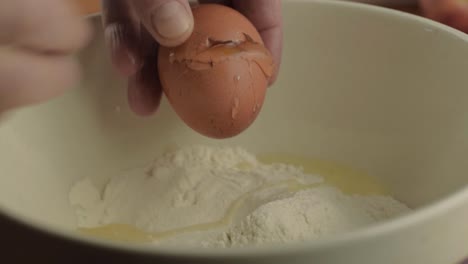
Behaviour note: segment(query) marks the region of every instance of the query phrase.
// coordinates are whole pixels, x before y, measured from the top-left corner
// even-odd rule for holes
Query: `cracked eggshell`
[[[158,61],[159,74],[163,90],[174,110],[187,125],[196,131],[206,136],[219,139],[232,137],[239,134],[250,126],[256,118],[263,104],[269,79],[273,71],[274,67],[272,56],[264,46],[260,35],[250,21],[237,11],[226,6],[211,4],[195,6],[193,12],[195,23],[193,35],[182,45],[174,48],[160,47]]]

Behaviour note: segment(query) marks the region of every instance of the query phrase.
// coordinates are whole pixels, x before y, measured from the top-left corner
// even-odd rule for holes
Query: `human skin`
[[[157,51],[159,45],[170,47],[180,45],[191,35],[193,28],[193,18],[188,0],[103,0],[103,18],[106,39],[111,55],[113,63],[118,71],[124,76],[128,78],[128,99],[131,109],[136,113],[144,116],[153,114],[158,108],[162,94],[162,90],[157,73]],[[270,85],[274,82],[277,76],[281,60],[283,40],[283,26],[280,0],[235,0],[231,1],[200,1],[204,2],[225,2],[246,16],[258,30],[266,46],[272,54],[277,68],[270,81]]]
[[[72,55],[77,51],[85,46],[90,37],[90,29],[86,22],[81,18],[77,8],[71,1],[55,0],[1,0],[0,5],[0,113],[19,107],[42,102],[63,93],[67,88],[72,87],[79,79],[79,67]]]
[[[425,16],[443,23],[468,33],[468,0],[420,0],[421,7],[423,11]]]
[[[80,77],[79,67],[72,55],[85,46],[90,36],[90,28],[74,5],[80,1],[46,0],[1,0],[0,5],[0,113],[14,108],[45,101],[61,94],[68,88],[73,87]],[[186,39],[193,28],[190,10],[187,0],[108,0],[103,2],[104,19],[108,44],[115,66],[129,81],[128,95],[131,108],[139,115],[150,115],[156,111],[161,97],[161,90],[157,76],[152,69],[151,61],[155,63],[151,58],[155,56],[158,43],[168,46],[180,44]],[[275,58],[275,62],[279,66],[281,61],[283,29],[280,0],[233,0],[230,4],[249,18],[261,33],[263,39]],[[468,0],[420,0],[421,7],[426,16],[464,31],[468,33]],[[167,2],[179,2],[188,16],[188,29],[176,36],[165,37],[157,32],[150,21],[151,13]],[[171,36],[171,25],[162,31]],[[163,17],[163,21],[168,22],[168,19]],[[176,25],[172,31],[177,31]],[[180,27],[183,23],[177,23]]]

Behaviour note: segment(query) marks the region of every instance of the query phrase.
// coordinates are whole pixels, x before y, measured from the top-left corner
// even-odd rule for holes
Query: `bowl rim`
[[[140,245],[113,241],[109,241],[78,234],[71,230],[62,230],[18,214],[0,204],[0,216],[12,220],[57,239],[62,239],[101,249],[107,249],[151,257],[170,257],[195,259],[200,258],[241,258],[282,256],[299,253],[324,250],[364,241],[381,236],[387,235],[400,229],[413,227],[428,221],[433,218],[443,215],[454,208],[464,203],[468,203],[468,184],[462,188],[414,211],[409,214],[398,217],[389,221],[384,221],[371,226],[351,231],[346,233],[317,240],[295,243],[244,248],[217,248],[216,250],[199,248],[183,248],[155,246],[151,244],[145,245]],[[423,24],[429,28],[443,31],[468,43],[468,35],[456,29],[426,18],[400,11],[364,3],[335,0],[288,0],[287,2],[301,3],[305,4],[316,3],[323,5],[342,7],[380,14],[380,15],[403,19],[411,22]],[[93,19],[99,17],[101,13],[97,12],[82,16],[86,19]]]

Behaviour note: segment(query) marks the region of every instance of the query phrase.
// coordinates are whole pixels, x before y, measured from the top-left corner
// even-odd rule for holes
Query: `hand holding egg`
[[[267,86],[275,81],[281,60],[282,38],[281,2],[277,0],[243,0],[231,1],[234,9],[217,5],[202,5],[192,10],[187,1],[177,0],[130,1],[126,0],[104,0],[104,22],[106,26],[105,34],[110,48],[114,64],[120,72],[129,78],[128,90],[129,104],[134,111],[142,116],[154,113],[159,104],[163,89],[175,111],[190,127],[207,136],[218,138],[231,137],[241,132],[249,126],[260,111]],[[216,54],[223,58],[223,63],[212,60],[212,69],[194,71],[192,65],[186,69],[191,71],[182,78],[178,78],[177,72],[180,68],[180,60],[200,58],[205,62],[210,61],[211,51],[206,53],[202,46],[211,47]],[[158,44],[166,47],[161,49],[159,63],[158,70]],[[180,92],[179,85],[183,86],[183,99],[176,94]],[[236,72],[226,64],[236,65],[240,71]],[[170,59],[171,51],[177,56],[177,60]],[[198,52],[188,54],[193,47]],[[201,28],[208,25],[210,29],[206,31]],[[190,56],[181,58],[181,53]],[[222,21],[227,14],[230,18]],[[228,19],[236,19],[237,23]],[[167,67],[163,71],[160,66]]]

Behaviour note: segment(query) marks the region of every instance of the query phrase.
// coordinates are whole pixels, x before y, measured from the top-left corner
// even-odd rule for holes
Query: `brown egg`
[[[249,127],[258,115],[262,107],[269,79],[274,70],[273,58],[269,52],[264,46],[261,37],[250,21],[237,11],[225,6],[213,4],[194,6],[193,13],[195,22],[194,31],[190,38],[183,45],[173,48],[160,47],[158,62],[159,74],[163,90],[174,110],[187,125],[196,131],[206,136],[214,138],[226,138],[236,136]]]

